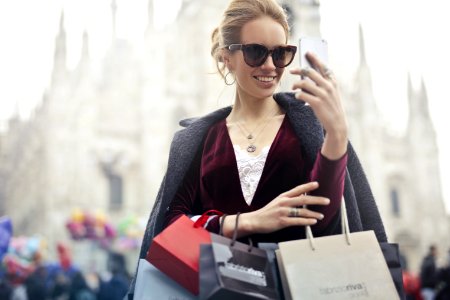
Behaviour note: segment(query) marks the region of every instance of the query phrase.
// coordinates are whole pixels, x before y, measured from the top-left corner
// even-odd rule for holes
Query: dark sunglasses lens
[[[254,44],[252,45],[248,45],[243,49],[244,57],[245,62],[250,66],[255,67],[261,66],[263,64],[267,57],[268,53],[268,49],[265,47],[261,45]]]
[[[272,57],[274,65],[279,68],[283,68],[287,66],[291,63],[293,59],[295,54],[295,50],[293,48],[287,47],[278,47],[273,50]]]

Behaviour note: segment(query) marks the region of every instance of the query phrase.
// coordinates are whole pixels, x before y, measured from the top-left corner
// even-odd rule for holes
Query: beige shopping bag
[[[399,297],[380,247],[373,231],[368,231],[351,233],[349,232],[344,200],[342,200],[341,215],[342,220],[343,234],[316,238],[312,237],[311,228],[307,227],[307,239],[284,242],[279,243],[279,249],[277,253],[277,258],[286,299],[327,300],[368,299],[386,300],[399,299]]]

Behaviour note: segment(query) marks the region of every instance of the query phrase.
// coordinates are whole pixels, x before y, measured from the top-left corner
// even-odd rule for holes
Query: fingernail
[[[320,220],[323,220],[324,216],[322,213],[319,217]]]
[[[325,202],[325,204],[329,204],[330,203],[330,199],[326,199]]]
[[[315,223],[319,222],[315,219],[313,219],[313,224],[317,224]]]
[[[296,92],[295,95],[296,98],[299,98],[301,94],[301,92]]]

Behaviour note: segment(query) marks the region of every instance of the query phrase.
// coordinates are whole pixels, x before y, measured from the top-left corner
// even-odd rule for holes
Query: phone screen
[[[328,48],[327,41],[319,37],[302,37],[299,41],[300,65],[301,68],[312,67],[306,58],[306,53],[311,52],[315,54],[323,63],[328,64]]]

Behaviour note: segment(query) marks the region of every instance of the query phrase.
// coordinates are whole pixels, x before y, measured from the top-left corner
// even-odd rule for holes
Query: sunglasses
[[[273,64],[278,68],[283,68],[287,66],[292,62],[296,52],[297,48],[296,46],[286,45],[288,46],[278,46],[270,50],[266,47],[262,45],[258,44],[232,44],[227,47],[230,51],[242,50],[244,59],[247,65],[251,67],[258,67],[264,64],[270,54],[272,56]]]

